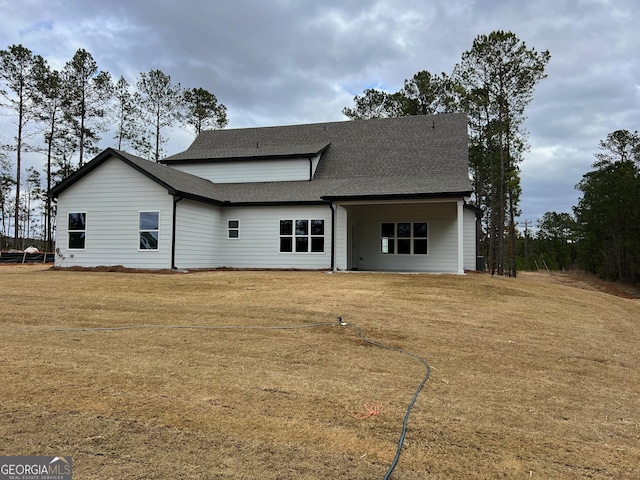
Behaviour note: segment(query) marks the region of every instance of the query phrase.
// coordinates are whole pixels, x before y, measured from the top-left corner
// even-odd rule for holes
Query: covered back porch
[[[336,220],[335,251],[335,270],[390,271],[444,273],[464,274],[465,270],[474,270],[476,266],[476,212],[465,205],[464,198],[450,199],[341,201],[334,203]]]

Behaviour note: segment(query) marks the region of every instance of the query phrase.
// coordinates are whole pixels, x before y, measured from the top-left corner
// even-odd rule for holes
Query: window
[[[428,227],[426,222],[400,222],[396,223],[381,223],[381,254],[405,254],[424,255],[428,253]]]
[[[285,253],[324,253],[324,219],[314,219],[308,220],[304,220],[280,220],[280,252]]]
[[[85,249],[86,229],[86,212],[81,213],[69,213],[68,218],[68,249]]]
[[[139,212],[139,250],[158,250],[159,224],[159,212]]]
[[[231,239],[235,239],[239,238],[239,220],[229,220],[228,223],[228,238]]]

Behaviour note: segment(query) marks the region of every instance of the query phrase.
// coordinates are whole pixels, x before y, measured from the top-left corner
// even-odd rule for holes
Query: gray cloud
[[[616,129],[637,130],[640,118],[640,63],[637,56],[639,12],[637,0],[524,0],[517,2],[497,2],[493,0],[409,0],[402,2],[387,0],[328,0],[324,2],[237,0],[233,2],[122,0],[89,3],[84,0],[0,0],[0,48],[19,42],[47,58],[51,65],[60,69],[81,46],[91,52],[101,68],[134,82],[139,73],[157,67],[185,86],[200,86],[213,92],[229,108],[230,128],[340,120],[342,107],[351,106],[354,95],[371,86],[396,91],[406,79],[421,70],[450,73],[477,35],[500,29],[512,31],[531,48],[551,51],[548,78],[540,82],[528,111],[526,125],[531,147],[522,164],[522,217],[533,221],[547,211],[569,211],[577,202],[576,182],[590,169],[599,140]],[[172,152],[186,148],[191,139],[187,133],[176,131],[169,148]],[[1,124],[4,138],[14,133]]]

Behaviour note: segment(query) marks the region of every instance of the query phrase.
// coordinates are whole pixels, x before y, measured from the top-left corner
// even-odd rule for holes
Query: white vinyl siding
[[[222,218],[221,208],[213,205],[182,199],[176,205],[176,216],[175,267],[180,269],[195,268],[215,268],[220,266],[219,253],[221,242],[226,241],[226,223]]]
[[[464,270],[476,270],[476,213],[473,211],[465,208],[463,217],[464,219]]]
[[[57,201],[56,251],[56,266],[89,266],[121,265],[133,268],[170,268],[170,239],[172,211],[172,198],[165,189],[121,161],[117,159],[109,159],[99,166],[97,170],[79,180],[71,187],[61,193]],[[159,250],[139,251],[139,211],[159,211]],[[81,211],[87,214],[86,244],[84,250],[68,250],[68,214]]]
[[[202,177],[216,183],[247,183],[281,181],[292,181],[309,180],[313,165],[308,158],[294,158],[292,159],[270,160],[244,160],[181,164],[172,164],[171,167],[181,171]]]
[[[337,270],[347,270],[352,265],[352,261],[350,263],[352,239],[348,229],[348,211],[343,207],[335,206],[336,223],[335,232],[335,263],[334,268]],[[330,250],[331,246],[328,247]]]
[[[67,267],[74,266],[90,267],[120,265],[130,268],[164,269],[172,267],[171,258],[173,223],[173,198],[164,188],[118,159],[109,159],[100,165],[95,172],[80,179],[58,196],[57,252],[56,265]],[[331,264],[331,209],[327,206],[240,207],[219,207],[182,198],[176,205],[175,268],[274,268],[329,269]],[[325,252],[305,254],[284,254],[279,252],[279,221],[284,218],[320,219],[324,221]],[[87,213],[86,250],[68,250],[68,216],[70,212]],[[140,250],[140,212],[158,212],[158,250]],[[241,232],[238,238],[228,238],[228,220],[238,221]]]
[[[223,235],[223,240],[219,242],[219,266],[234,268],[285,268],[308,269],[329,269],[331,265],[331,209],[327,206],[280,206],[265,207],[228,207],[223,210],[223,218],[221,224],[224,230]],[[281,219],[324,219],[324,233],[325,251],[321,253],[280,253],[280,223]],[[238,220],[241,227],[241,235],[236,239],[226,239],[226,225],[229,219]]]
[[[317,168],[319,164],[321,157],[321,155],[317,155],[311,159],[312,163],[312,176],[311,174],[312,180]]]

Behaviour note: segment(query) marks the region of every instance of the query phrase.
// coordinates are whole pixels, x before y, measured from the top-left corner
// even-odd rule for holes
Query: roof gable
[[[48,194],[51,198],[56,198],[65,190],[82,178],[95,170],[107,160],[111,158],[119,159],[140,173],[167,189],[168,194],[181,196],[211,203],[220,203],[214,196],[215,187],[212,182],[142,158],[116,149],[108,148],[78,170],[52,188]]]

